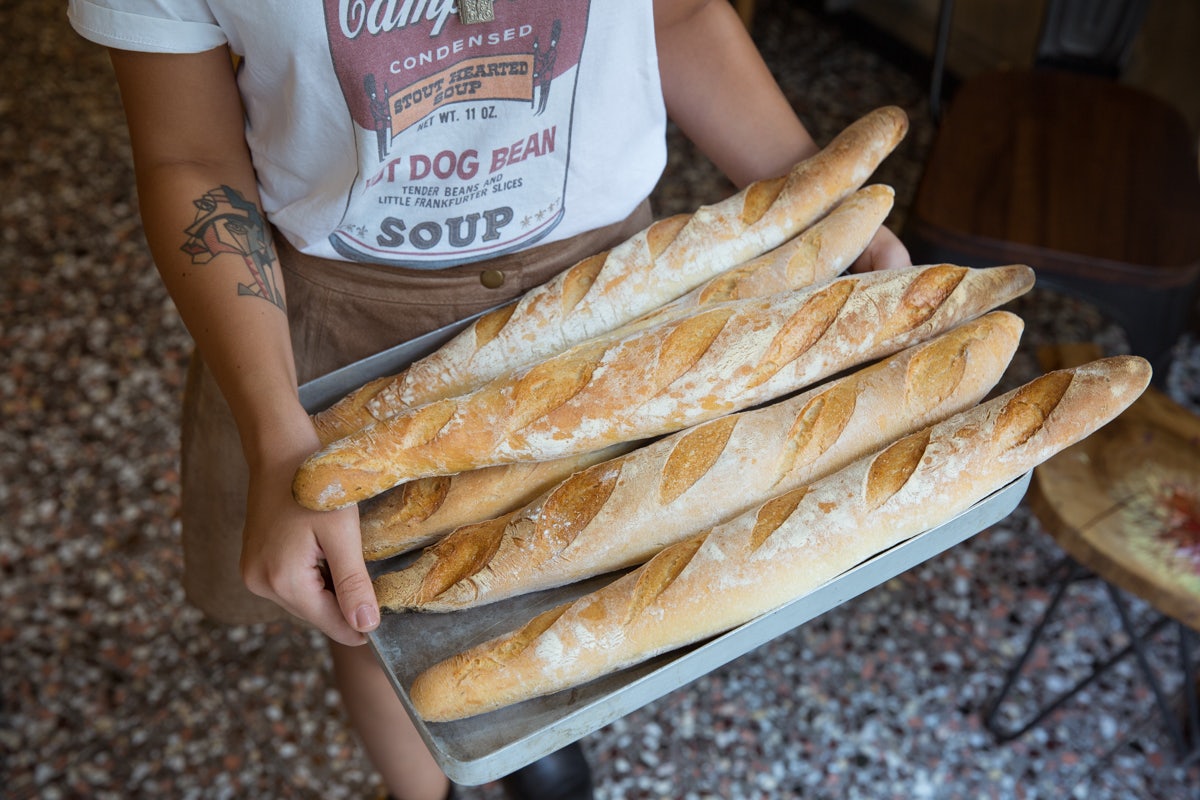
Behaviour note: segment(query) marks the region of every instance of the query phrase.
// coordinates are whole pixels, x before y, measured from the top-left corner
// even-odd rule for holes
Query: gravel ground
[[[61,2],[13,0],[0,7],[0,69],[7,78],[0,100],[0,267],[2,271],[0,494],[5,523],[0,538],[0,793],[9,798],[367,798],[379,790],[329,688],[326,652],[315,633],[283,624],[234,628],[213,625],[185,604],[179,584],[177,410],[190,341],[149,263],[139,225],[123,121],[105,55],[68,29]],[[1175,766],[1144,685],[1126,664],[1029,735],[998,745],[981,725],[979,712],[1049,597],[1042,574],[1059,557],[1055,546],[1023,506],[1001,523],[933,560],[585,738],[601,798],[1172,798],[1189,796],[1198,774]],[[898,207],[890,224],[899,229],[931,136],[923,84],[831,24],[781,2],[764,2],[755,34],[782,84],[821,142],[878,104],[901,104],[914,120],[911,134],[876,177],[897,187]],[[1071,594],[1053,647],[1037,655],[1023,699],[1050,691],[1123,640],[1097,586],[1082,583]],[[1013,305],[1029,328],[1008,382],[1032,375],[1032,348],[1058,338],[1097,339],[1109,353],[1126,349],[1122,334],[1087,307],[1037,290]],[[654,200],[661,215],[724,197],[729,189],[687,145],[673,136],[670,168]],[[1167,389],[1182,403],[1200,410],[1200,342],[1193,332],[1180,341]],[[1152,641],[1154,663],[1167,667],[1175,637],[1168,631]],[[497,785],[463,789],[464,798],[499,798]]]

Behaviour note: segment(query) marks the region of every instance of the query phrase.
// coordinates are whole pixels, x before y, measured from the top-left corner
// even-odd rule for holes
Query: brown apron
[[[606,228],[482,263],[439,270],[412,270],[327,260],[301,254],[277,234],[278,255],[286,288],[289,322],[300,383],[519,296],[590,255],[618,244],[651,224],[649,204],[644,202],[628,219]],[[206,366],[194,355],[188,373],[182,416],[182,528],[185,592],[189,601],[214,620],[232,624],[264,622],[287,616],[278,606],[249,592],[241,582],[239,567],[248,475],[233,417]]]

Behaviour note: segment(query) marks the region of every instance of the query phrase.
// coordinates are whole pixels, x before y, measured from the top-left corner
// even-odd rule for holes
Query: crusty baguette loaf
[[[648,563],[594,592],[538,615],[523,627],[432,666],[415,679],[408,693],[417,711],[430,722],[458,719],[571,687],[656,655],[731,629],[808,592],[881,551],[948,520],[1064,448],[1089,435],[1132,403],[1148,384],[1151,369],[1146,361],[1126,355],[1047,375],[1005,395],[907,437],[815,483],[781,495],[744,514],[664,550]]]
[[[417,479],[403,484],[363,504],[360,515],[360,527],[364,559],[370,561],[382,560],[431,544],[457,528],[507,513],[528,503],[576,472],[633,450],[640,443],[628,442],[584,454],[545,461],[501,465],[466,471],[452,475]]]
[[[323,443],[340,438],[364,425],[425,403],[464,393],[490,379],[612,329],[683,294],[725,270],[776,247],[808,227],[864,182],[907,132],[908,120],[904,110],[892,106],[877,109],[848,126],[817,154],[796,165],[787,175],[753,183],[729,198],[686,215],[663,219],[613,249],[587,258],[516,301],[480,318],[439,350],[395,376],[378,379],[314,416],[313,422]]]
[[[386,558],[424,546],[460,526],[497,517],[520,507],[574,472],[602,460],[592,452],[529,464],[502,465],[408,482],[366,504],[360,513],[364,557],[372,561]],[[690,313],[705,305],[798,289],[832,279],[845,270],[864,250],[892,207],[894,193],[889,186],[875,185],[860,189],[813,226],[774,250],[722,274],[680,298],[606,335],[620,335]],[[619,454],[612,449],[632,450],[632,445],[615,445],[605,451],[610,458]]]
[[[376,423],[323,448],[302,463],[293,482],[293,495],[305,506],[323,511],[358,502],[408,480],[498,464],[547,460],[668,433],[781,396],[869,360],[888,355],[978,315],[1026,291],[1033,283],[1033,271],[1023,265],[982,269],[935,265],[839,278],[809,290],[722,303],[614,341],[601,338],[495,380],[468,395],[446,399]]]
[[[708,305],[731,300],[762,297],[781,292],[801,289],[833,279],[847,269],[867,247],[894,204],[894,191],[890,186],[875,184],[860,189],[840,203],[827,215],[795,237],[766,253],[719,274],[686,294],[615,329],[608,335],[623,335],[631,331],[684,316]]]
[[[380,575],[373,584],[381,605],[388,610],[452,611],[486,604],[519,594],[558,586],[644,562],[663,548],[778,495],[829,474],[903,436],[977,404],[999,380],[1016,349],[1023,326],[1019,318],[1006,312],[995,312],[842,378],[770,406],[726,416],[679,432],[629,454],[580,471],[520,511],[458,529],[427,550],[409,567]]]

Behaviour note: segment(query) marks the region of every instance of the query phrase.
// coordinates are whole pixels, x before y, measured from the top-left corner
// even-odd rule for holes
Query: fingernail
[[[373,630],[379,623],[379,619],[378,610],[373,606],[368,604],[364,604],[357,609],[355,613],[355,626],[357,630],[362,631]]]

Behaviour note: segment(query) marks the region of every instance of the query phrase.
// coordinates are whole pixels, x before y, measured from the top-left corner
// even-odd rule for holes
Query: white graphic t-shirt
[[[479,260],[568,237],[624,218],[650,193],[665,164],[665,118],[654,43],[652,4],[643,0],[494,0],[494,21],[463,25],[453,0],[326,0],[302,3],[261,0],[70,0],[70,21],[83,36],[110,47],[157,52],[201,52],[227,43],[241,58],[238,79],[247,113],[247,133],[266,214],[300,251],[323,257],[434,269]]]

